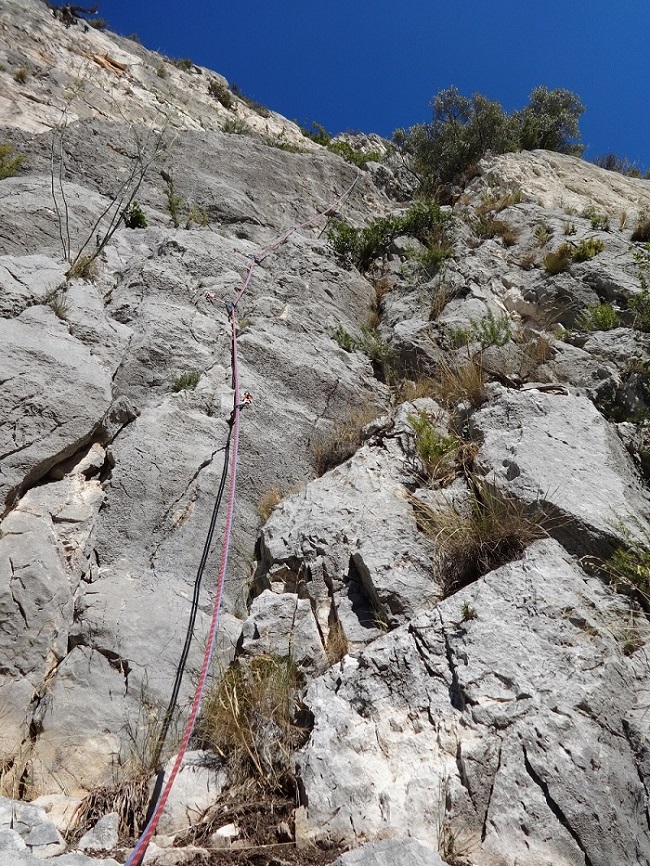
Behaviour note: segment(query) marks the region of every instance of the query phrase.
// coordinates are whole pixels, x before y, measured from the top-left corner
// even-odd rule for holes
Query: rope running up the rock
[[[201,671],[190,713],[172,769],[146,827],[124,866],[139,866],[155,831],[180,768],[196,723],[214,649],[219,619],[229,552],[236,491],[236,481],[241,405],[239,401],[239,374],[237,346],[236,308],[250,283],[255,266],[280,247],[296,232],[310,226],[336,209],[346,200],[358,182],[359,174],[350,187],[328,208],[300,224],[292,226],[270,244],[252,255],[242,284],[233,301],[228,307],[231,324],[232,358],[232,384],[234,391],[234,403],[229,441],[231,445],[229,490],[221,559],[210,627]],[[174,687],[174,704],[180,688],[180,680]],[[173,712],[171,701],[165,719]],[[204,557],[209,546],[206,541]],[[190,648],[186,638],[187,652]],[[183,655],[187,654],[184,646]]]

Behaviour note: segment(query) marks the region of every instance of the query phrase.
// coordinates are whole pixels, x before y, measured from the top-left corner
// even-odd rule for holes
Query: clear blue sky
[[[114,31],[126,35],[136,32],[145,46],[173,57],[187,57],[224,75],[248,95],[291,119],[319,121],[331,131],[358,130],[390,136],[394,128],[430,119],[429,101],[436,92],[453,84],[467,96],[476,91],[501,102],[509,111],[523,106],[534,86],[563,87],[578,93],[587,109],[580,123],[588,158],[613,151],[644,169],[650,168],[650,3],[646,0],[479,0],[404,0],[401,4],[391,0],[233,0],[223,3],[201,0],[101,0],[99,13]]]

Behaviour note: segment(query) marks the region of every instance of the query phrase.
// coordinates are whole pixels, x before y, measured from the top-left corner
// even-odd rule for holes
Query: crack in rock
[[[594,866],[594,865],[583,845],[579,836],[555,799],[551,796],[548,784],[539,776],[530,763],[525,746],[522,743],[522,748],[525,768],[533,783],[538,786],[542,793],[549,808],[559,822],[567,831],[574,840],[583,854],[585,859],[585,866]]]

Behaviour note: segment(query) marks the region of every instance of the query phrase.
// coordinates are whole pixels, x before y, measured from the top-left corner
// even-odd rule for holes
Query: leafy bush
[[[544,268],[549,274],[553,275],[561,273],[569,269],[571,262],[586,262],[605,249],[605,246],[599,238],[584,238],[579,244],[575,245],[567,243],[562,244],[555,252],[547,253],[544,257]]]
[[[15,154],[12,145],[5,143],[0,143],[0,180],[15,176],[25,161],[25,157],[20,154]]]
[[[609,230],[609,217],[605,214],[599,213],[593,205],[590,205],[583,210],[581,215],[585,218],[589,219],[591,226],[594,231],[600,230],[605,231]]]
[[[147,220],[137,201],[134,200],[129,207],[124,212],[123,217],[126,227],[130,229],[139,229],[147,227]]]
[[[602,156],[596,157],[592,163],[601,168],[619,173],[629,177],[638,178],[642,176],[640,169],[624,157],[618,157],[615,153],[611,152]],[[650,178],[650,170],[645,173],[645,178]]]
[[[332,135],[328,132],[324,126],[313,121],[310,128],[300,127],[302,135],[323,146],[328,145],[332,139]]]
[[[455,477],[456,459],[461,447],[460,441],[454,435],[446,435],[438,432],[426,412],[421,411],[416,414],[409,415],[408,419],[415,432],[416,442],[416,449],[429,477],[434,481],[444,483],[451,481]]]
[[[223,133],[246,135],[252,134],[251,128],[241,118],[227,118],[224,123],[222,129]]]
[[[165,175],[166,179],[165,195],[166,197],[166,208],[171,218],[175,228],[179,228],[184,201],[181,195],[177,193],[173,179],[170,175]]]
[[[611,305],[606,303],[600,303],[591,306],[576,319],[576,327],[581,330],[591,331],[598,330],[607,331],[616,328],[619,324],[617,314]]]
[[[193,370],[189,370],[180,374],[172,383],[172,390],[177,393],[183,390],[194,390],[199,382],[201,374],[199,371]]]
[[[638,593],[646,603],[650,603],[650,536],[645,528],[637,524],[638,535],[633,536],[628,527],[624,527],[624,533],[626,537],[626,544],[618,548],[607,563],[606,567],[615,589],[622,589],[628,592]]]
[[[496,346],[500,347],[508,343],[512,336],[511,331],[511,325],[509,317],[505,314],[496,319],[491,309],[488,311],[487,315],[478,322],[471,320],[472,331],[475,337],[484,349],[490,346]]]
[[[418,124],[407,130],[395,130],[394,141],[403,152],[412,156],[414,167],[421,181],[421,190],[424,195],[446,198],[451,184],[458,182],[489,151],[494,154],[539,148],[580,155],[578,120],[585,108],[576,95],[564,89],[549,90],[545,87],[538,87],[531,93],[529,104],[523,109],[508,115],[500,104],[476,93],[470,98],[462,96],[454,86],[438,93],[432,100],[433,118],[430,123]]]
[[[307,152],[303,148],[291,143],[281,136],[280,138],[263,137],[262,140],[265,145],[282,150],[286,152],[295,153],[303,153]]]
[[[543,262],[544,267],[547,272],[552,275],[556,275],[567,270],[568,270],[573,258],[573,249],[571,245],[567,243],[563,243],[556,251],[550,252],[544,257]]]
[[[208,94],[218,100],[221,105],[230,110],[234,104],[232,95],[227,87],[223,83],[216,79],[212,79],[208,85]]]
[[[359,347],[359,341],[354,338],[342,325],[339,325],[332,335],[332,338],[341,348],[350,353],[356,351]]]
[[[545,223],[540,223],[535,228],[533,234],[539,245],[541,247],[545,246],[549,241],[553,234],[553,229]]]
[[[453,348],[457,348],[475,341],[480,343],[482,350],[492,346],[504,346],[512,337],[510,318],[505,313],[497,319],[489,309],[487,315],[479,321],[470,318],[470,328],[457,327],[451,328],[449,332],[449,339]]]
[[[498,236],[502,238],[506,246],[513,246],[516,242],[519,236],[519,230],[507,222],[487,215],[481,215],[470,224],[476,236],[482,239],[491,239]]]
[[[195,65],[191,59],[187,58],[174,59],[170,58],[169,62],[177,68],[181,70],[186,72],[190,72],[194,69]]]
[[[372,220],[368,226],[362,229],[354,228],[342,220],[331,220],[326,232],[331,248],[347,264],[353,263],[362,271],[367,269],[374,259],[387,253],[391,242],[396,237],[403,234],[415,237],[431,250],[436,249],[450,251],[450,234],[453,218],[433,203],[416,202],[401,216],[380,217]]]
[[[327,149],[353,164],[359,168],[361,168],[369,162],[376,162],[381,160],[381,154],[377,151],[362,152],[354,150],[347,140],[327,143]]]

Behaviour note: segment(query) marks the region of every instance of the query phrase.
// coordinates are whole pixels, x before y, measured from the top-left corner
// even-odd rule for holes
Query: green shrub
[[[359,349],[369,357],[373,365],[375,375],[382,381],[388,384],[393,384],[395,377],[395,372],[393,366],[393,362],[394,358],[393,351],[389,344],[381,337],[376,329],[365,326],[361,328],[361,337],[359,341]]]
[[[488,215],[481,215],[470,224],[476,236],[482,239],[491,239],[500,235],[506,246],[513,246],[516,242],[519,236],[519,230],[504,220],[500,220]]]
[[[166,208],[171,218],[175,228],[179,228],[183,208],[185,204],[181,195],[176,192],[174,182],[172,177],[168,176],[165,189],[166,203]]]
[[[172,390],[177,393],[183,390],[194,390],[199,382],[201,375],[200,371],[193,370],[188,370],[178,375],[172,384]]]
[[[0,180],[15,176],[25,161],[25,157],[20,154],[15,154],[12,145],[5,143],[0,143]]]
[[[157,76],[162,79],[166,79],[168,77],[168,73],[164,63],[162,63],[157,67],[156,72]]]
[[[261,139],[265,145],[291,153],[305,153],[306,151],[302,148],[289,142],[283,137],[276,138],[264,137]]]
[[[627,545],[618,547],[607,564],[609,573],[615,588],[620,588],[639,593],[646,601],[650,603],[650,537],[646,531],[642,530],[643,539],[633,538],[628,531]]]
[[[209,225],[209,217],[205,208],[199,206],[198,204],[194,203],[187,214],[185,228],[189,229],[193,223],[199,226],[205,226]]]
[[[450,185],[459,182],[488,151],[494,154],[540,148],[566,153],[580,154],[578,120],[585,108],[576,95],[564,89],[549,90],[540,86],[531,92],[529,105],[509,116],[501,105],[477,93],[470,98],[462,96],[454,86],[438,93],[432,100],[433,117],[430,123],[418,124],[407,130],[396,130],[393,138],[399,149],[412,157],[414,168],[421,181],[421,192],[426,196],[448,197]]]
[[[169,62],[177,68],[181,70],[186,72],[190,72],[194,70],[195,65],[191,59],[187,58],[174,59],[170,58]]]
[[[426,412],[420,411],[407,417],[414,431],[416,439],[416,449],[429,477],[434,481],[443,483],[450,482],[456,474],[456,459],[462,443],[456,437],[438,432]]]
[[[130,229],[142,229],[147,227],[147,220],[137,201],[133,201],[130,206],[124,212],[123,217],[126,227]]]
[[[599,213],[594,206],[590,205],[584,209],[581,215],[585,218],[589,219],[593,230],[601,230],[605,231],[609,230],[609,219],[608,215]]]
[[[332,335],[332,338],[341,348],[350,353],[356,351],[359,347],[359,341],[354,338],[342,325],[339,325]]]
[[[606,303],[600,303],[591,306],[576,319],[576,327],[581,330],[591,331],[598,330],[607,331],[616,328],[619,324],[617,314],[611,305]]]
[[[571,245],[567,243],[563,243],[556,251],[550,252],[544,256],[543,265],[546,271],[552,275],[556,275],[567,270],[572,262],[573,252]]]
[[[594,164],[601,168],[619,173],[629,177],[638,178],[642,176],[639,168],[624,157],[618,157],[615,153],[611,152],[610,153],[597,157],[593,161]],[[650,177],[650,170],[645,175],[646,179]]]
[[[321,145],[326,146],[331,142],[332,136],[325,128],[325,127],[313,121],[310,128],[300,127],[301,132],[304,136]]]
[[[327,144],[327,149],[336,154],[357,167],[361,168],[369,162],[376,162],[381,160],[381,155],[378,151],[360,152],[353,149],[349,142],[345,141],[336,141]]]
[[[505,314],[501,315],[497,320],[491,310],[488,310],[487,315],[479,321],[470,320],[473,335],[480,344],[483,349],[493,346],[501,347],[510,341],[512,336],[510,318]]]
[[[450,234],[453,218],[433,203],[416,202],[401,216],[380,217],[373,220],[363,229],[354,228],[342,220],[331,220],[326,232],[331,248],[347,264],[354,263],[361,271],[366,270],[375,258],[386,254],[393,239],[400,235],[408,235],[417,238],[429,249],[440,251],[434,254],[442,258],[451,253]]]
[[[539,223],[534,230],[534,236],[540,247],[546,246],[553,234],[553,229],[545,223]]]
[[[572,252],[572,258],[574,262],[582,262],[590,260],[604,249],[604,244],[600,239],[588,238],[580,241]]]
[[[228,109],[231,109],[234,103],[232,95],[227,87],[221,82],[216,79],[212,79],[208,85],[208,94],[218,100],[221,105]]]
[[[20,84],[26,84],[29,74],[27,67],[19,67],[15,72],[13,77],[16,82]]]
[[[249,135],[253,134],[251,128],[241,118],[227,118],[223,124],[222,131],[229,134]]]

